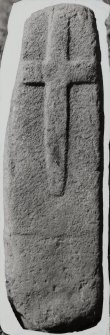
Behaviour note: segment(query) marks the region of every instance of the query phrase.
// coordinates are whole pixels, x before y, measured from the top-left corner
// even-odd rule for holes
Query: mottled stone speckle
[[[4,204],[5,226],[4,237],[5,245],[6,275],[8,296],[18,314],[20,322],[28,329],[56,332],[72,331],[85,329],[96,325],[101,318],[103,291],[102,268],[102,184],[103,162],[103,102],[102,81],[100,63],[100,50],[95,19],[92,11],[81,6],[71,5],[66,4],[48,8],[35,13],[25,22],[24,32],[20,62],[12,99],[6,134],[4,156]],[[72,71],[68,70],[72,61]]]

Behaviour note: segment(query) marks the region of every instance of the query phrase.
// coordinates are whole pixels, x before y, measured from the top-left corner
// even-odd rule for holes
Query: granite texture
[[[6,267],[6,282],[9,301],[22,326],[28,329],[56,332],[65,332],[85,329],[96,325],[101,320],[103,293],[102,262],[102,186],[103,164],[103,103],[102,80],[100,62],[100,50],[95,19],[93,12],[81,6],[71,5],[59,5],[34,13],[25,23],[21,57],[16,82],[13,93],[9,118],[6,132],[4,156],[4,206],[5,228],[4,234]]]
[[[107,31],[107,35],[108,49],[109,63],[110,65],[110,13],[108,17],[106,20],[105,24],[106,24]]]
[[[1,64],[1,60],[4,46],[7,35],[7,25],[9,16],[13,3],[18,2],[18,0],[0,0],[0,62]],[[0,335],[7,335],[3,333],[1,327],[0,329]]]

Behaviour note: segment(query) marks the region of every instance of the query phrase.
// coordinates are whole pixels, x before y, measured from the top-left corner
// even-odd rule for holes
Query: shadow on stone
[[[22,328],[24,329],[24,326],[22,320],[22,314],[17,311],[14,305],[13,300],[12,298],[9,298],[9,301],[12,309],[14,313],[17,320]]]
[[[52,334],[60,334],[72,332],[77,331],[83,331],[91,328],[96,326],[100,320],[100,310],[99,306],[101,306],[101,303],[100,300],[97,306],[98,313],[97,318],[94,314],[94,308],[93,311],[90,311],[90,315],[88,315],[88,320],[86,319],[86,315],[84,319],[84,317],[79,317],[70,324],[68,326],[68,323],[63,323],[58,326],[51,328],[52,329],[47,328],[44,330]]]

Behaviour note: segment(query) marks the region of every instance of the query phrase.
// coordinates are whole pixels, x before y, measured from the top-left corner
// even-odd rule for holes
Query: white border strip
[[[1,86],[0,93],[1,91],[0,104],[1,108],[0,125],[0,247],[0,270],[1,274],[0,279],[0,324],[5,334],[12,335],[42,335],[42,332],[27,330],[22,329],[15,316],[8,301],[5,283],[5,261],[3,239],[4,216],[3,207],[3,153],[5,133],[10,107],[11,97],[15,81],[18,66],[22,40],[24,23],[25,21],[33,12],[51,5],[62,3],[71,3],[84,5],[92,9],[95,13],[99,35],[102,61],[101,60],[104,89],[104,116],[105,120],[104,135],[104,172],[103,185],[104,217],[103,240],[103,263],[104,285],[104,298],[102,318],[96,327],[84,331],[78,332],[79,335],[107,335],[109,331],[109,289],[108,266],[108,216],[109,200],[108,177],[109,156],[110,122],[109,109],[110,101],[109,103],[110,89],[110,72],[108,58],[108,48],[106,38],[106,33],[105,20],[108,16],[110,11],[110,6],[98,0],[25,0],[14,4],[11,13],[8,28],[9,26],[9,34],[6,43],[2,60],[1,71],[0,75],[2,80],[0,82]],[[77,334],[77,332],[73,333]]]

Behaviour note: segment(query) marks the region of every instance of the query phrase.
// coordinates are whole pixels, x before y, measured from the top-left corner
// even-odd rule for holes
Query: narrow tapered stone
[[[94,13],[85,7],[65,4],[47,8],[33,14],[25,23],[20,63],[13,93],[9,118],[6,133],[4,156],[4,208],[5,228],[4,233],[5,249],[7,290],[9,299],[18,314],[19,320],[26,328],[30,329],[55,332],[63,332],[84,329],[96,325],[101,318],[103,289],[102,270],[102,187],[103,161],[103,100],[102,79],[100,61],[100,49],[96,24]]]

